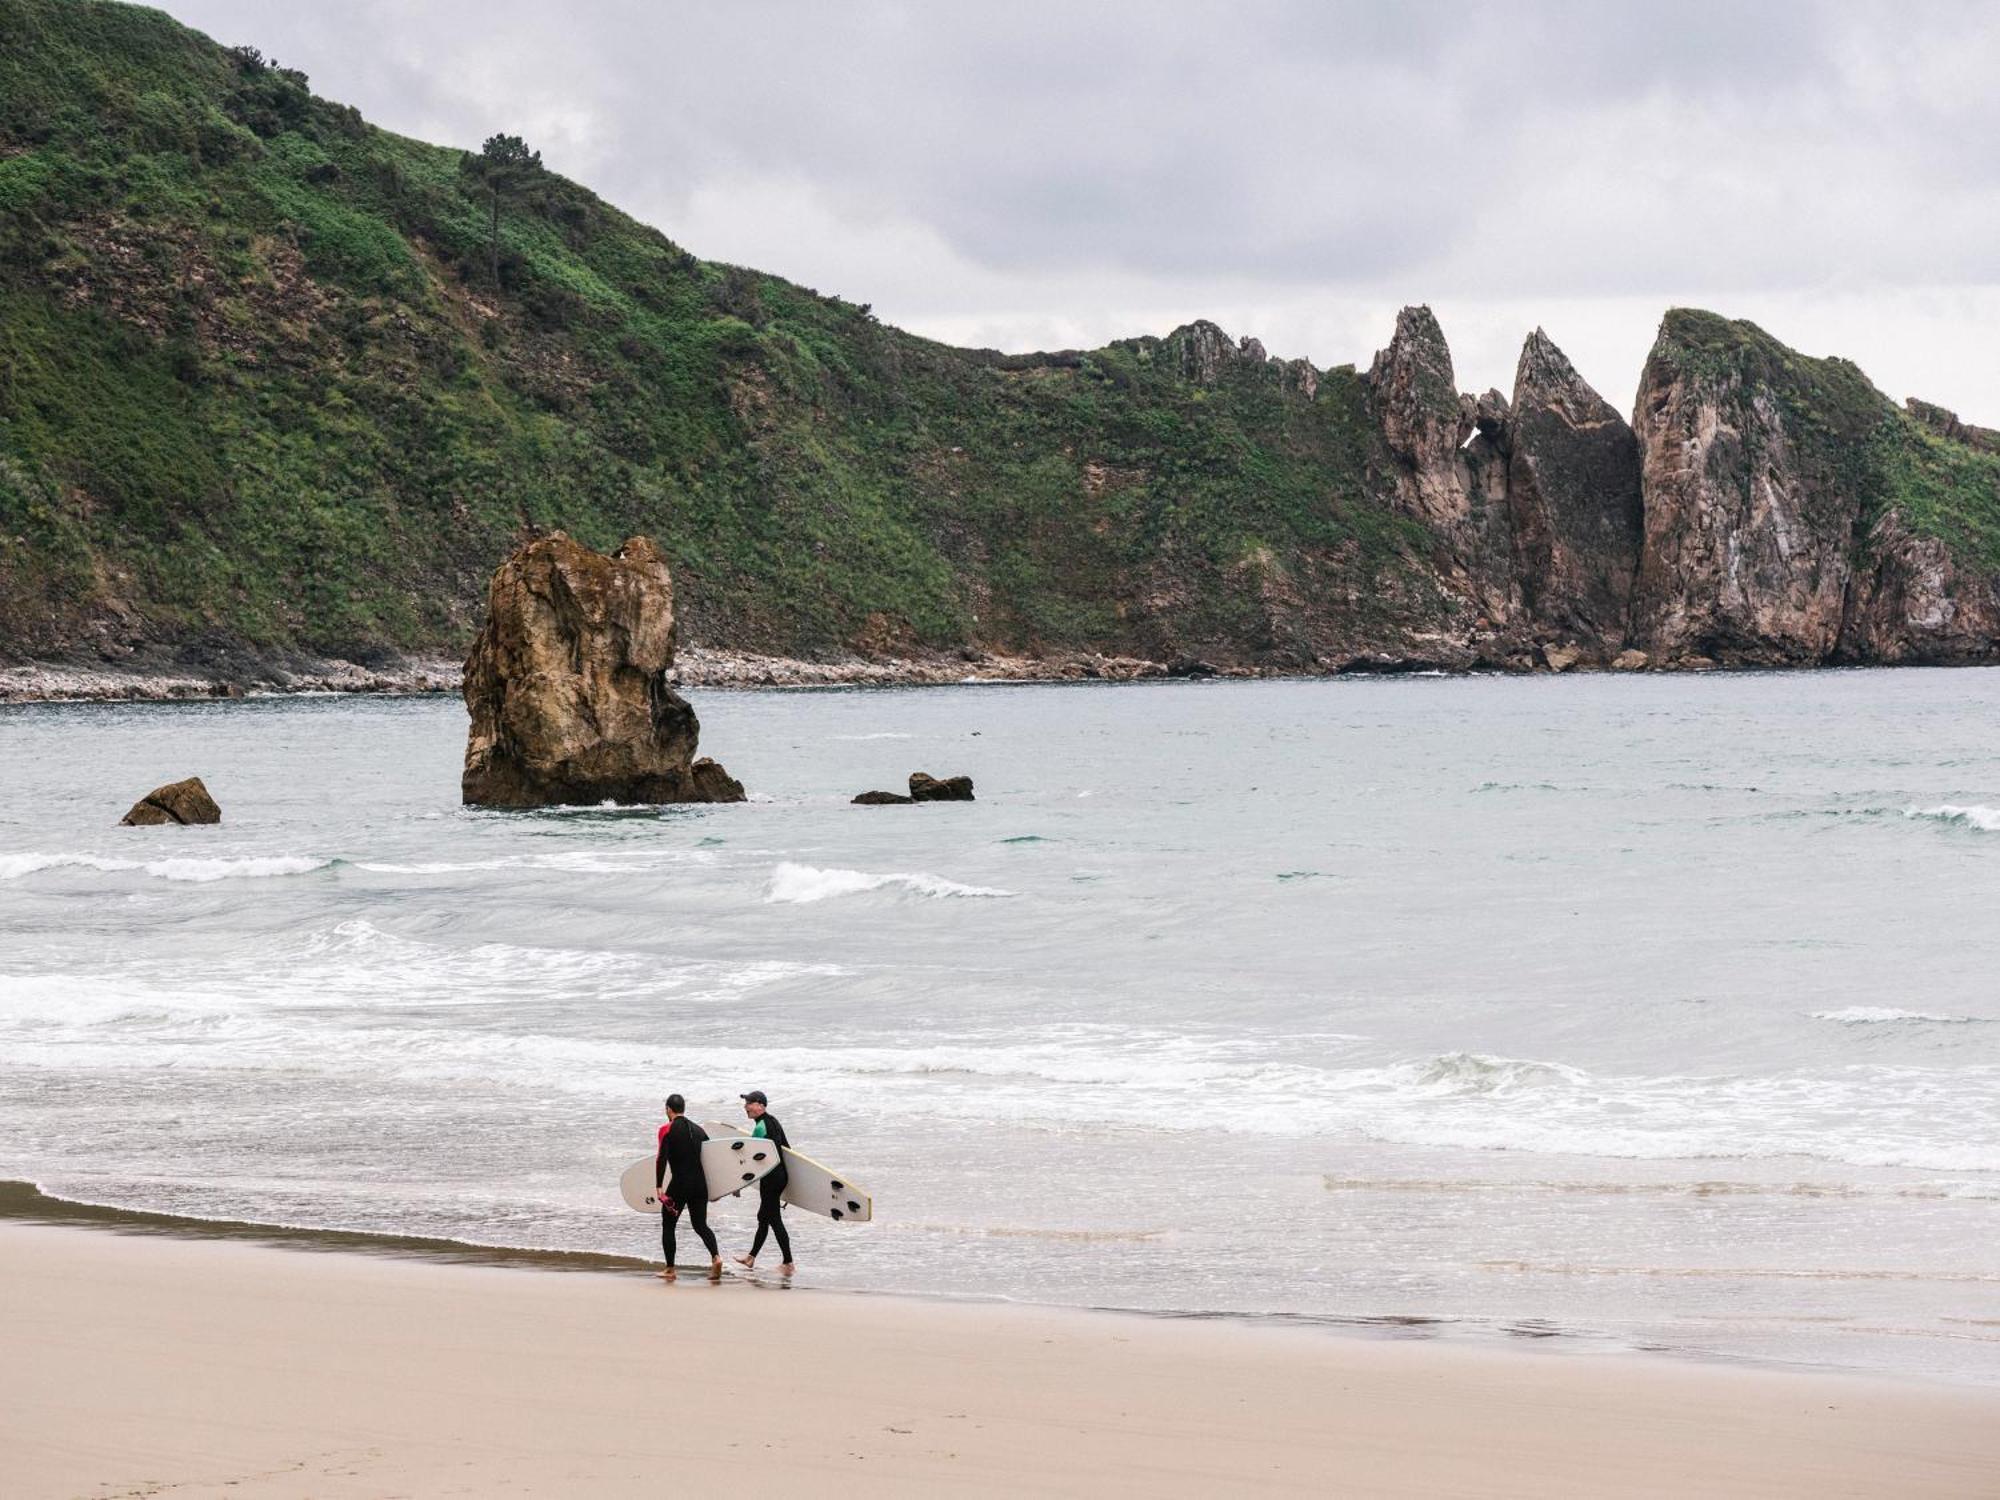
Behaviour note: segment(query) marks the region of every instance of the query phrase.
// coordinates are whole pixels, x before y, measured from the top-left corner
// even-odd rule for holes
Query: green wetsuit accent
[[[763,1118],[759,1117],[754,1123],[751,1135],[756,1138],[768,1138],[768,1132]]]

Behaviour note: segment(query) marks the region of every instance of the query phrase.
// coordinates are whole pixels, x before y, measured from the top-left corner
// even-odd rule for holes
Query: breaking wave
[[[2000,809],[1977,805],[1942,804],[1931,808],[1905,807],[1904,814],[1905,818],[1930,820],[1954,826],[1970,828],[1985,832],[2000,832]]]
[[[149,861],[108,858],[79,854],[28,854],[0,855],[0,879],[14,879],[48,870],[75,868],[111,873],[138,872],[150,877],[172,881],[204,883],[227,879],[279,877],[311,873],[339,863],[331,858],[305,856],[260,856],[200,858],[180,857]]]
[[[1849,1025],[1863,1025],[1908,1022],[1943,1024],[1974,1024],[1980,1021],[1979,1017],[1921,1012],[1891,1007],[1863,1006],[1850,1006],[1838,1009],[1811,1013],[1814,1019]]]
[[[0,880],[14,880],[49,871],[79,870],[110,874],[137,874],[166,881],[204,883],[223,880],[286,877],[342,868],[373,874],[428,876],[516,869],[553,871],[572,874],[640,874],[682,865],[714,863],[716,856],[707,850],[646,849],[642,850],[578,850],[460,861],[364,861],[322,856],[271,855],[222,857],[172,857],[147,861],[76,853],[30,853],[0,854]]]
[[[923,872],[878,874],[843,868],[822,868],[787,862],[778,865],[772,875],[765,898],[766,902],[798,904],[816,902],[830,898],[896,888],[927,898],[972,897],[1012,897],[1011,891],[965,884]]]

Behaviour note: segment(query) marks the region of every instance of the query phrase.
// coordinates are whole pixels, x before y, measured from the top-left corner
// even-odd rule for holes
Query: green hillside
[[[486,189],[461,171],[461,153],[391,135],[311,93],[303,76],[221,47],[154,11],[84,0],[0,0],[0,649],[17,655],[153,645],[290,648],[347,655],[463,646],[488,573],[524,523],[561,526],[599,546],[646,531],[673,557],[697,640],[798,654],[918,644],[1310,654],[1280,636],[1265,598],[1341,600],[1342,632],[1367,636],[1376,599],[1411,597],[1409,551],[1424,535],[1370,494],[1381,459],[1362,381],[1345,366],[1308,382],[1274,361],[1232,356],[1198,379],[1204,328],[1079,354],[1010,357],[946,348],[882,325],[861,307],[752,271],[703,261],[557,175],[543,173],[502,201],[494,286]]]

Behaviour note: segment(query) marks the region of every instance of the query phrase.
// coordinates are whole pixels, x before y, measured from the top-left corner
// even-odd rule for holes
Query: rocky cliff
[[[1634,418],[1641,451],[1644,537],[1630,624],[1631,641],[1660,664],[1809,665],[1842,662],[1963,662],[1995,658],[1996,581],[2000,581],[2000,456],[1977,445],[1956,418],[1935,408],[1898,409],[1845,360],[1802,357],[1751,324],[1680,309],[1668,315],[1643,373]]]
[[[56,662],[226,684],[333,657],[358,679],[467,648],[490,573],[523,536],[559,527],[595,549],[643,533],[672,564],[688,643],[808,661],[913,661],[947,677],[960,657],[1129,674],[1155,663],[1272,672],[1571,666],[1993,660],[2000,436],[1922,401],[1895,408],[1849,364],[1801,357],[1750,326],[1691,311],[1668,314],[1628,425],[1539,330],[1525,342],[1511,395],[1461,393],[1444,332],[1428,308],[1405,308],[1373,363],[1319,368],[1205,322],[1092,350],[1013,355],[949,348],[884,325],[862,306],[740,267],[707,263],[554,173],[531,176],[509,194],[497,224],[457,153],[384,133],[250,51],[224,49],[153,11],[73,0],[0,0],[0,663]]]

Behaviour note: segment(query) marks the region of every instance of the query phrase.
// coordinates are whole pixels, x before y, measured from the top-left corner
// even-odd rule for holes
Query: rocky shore
[[[185,667],[37,662],[0,665],[0,704],[32,702],[185,701],[271,695],[360,693],[390,695],[459,691],[462,674],[460,664],[447,659],[412,657],[372,666],[333,658],[283,666],[261,666],[239,674]]]
[[[413,658],[370,666],[330,659],[304,670],[261,670],[245,676],[223,677],[186,669],[157,669],[48,663],[0,666],[0,703],[189,701],[318,693],[393,695],[461,692],[462,665],[443,659]],[[1082,654],[1048,658],[954,653],[875,659],[853,657],[821,662],[703,648],[682,650],[674,676],[680,686],[726,688],[940,685],[971,682],[1120,681],[1176,676],[1270,676],[1276,673],[1247,669],[1176,672],[1169,663]]]
[[[1365,655],[1302,669],[1078,653],[1031,656],[976,651],[812,660],[694,647],[681,650],[672,678],[678,686],[711,689],[920,686],[1142,680],[1262,679],[1498,671],[1532,674],[1578,671],[1713,670],[1720,664],[1699,657],[1656,667],[1642,652],[1628,651],[1610,663],[1591,662],[1556,648],[1530,663],[1469,661],[1442,652],[1438,659]],[[330,658],[305,668],[263,669],[227,677],[194,670],[30,662],[0,667],[0,703],[201,701],[312,694],[412,695],[462,692],[462,665],[445,659],[416,657],[368,665]]]

